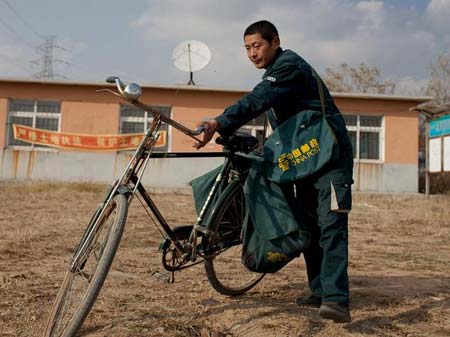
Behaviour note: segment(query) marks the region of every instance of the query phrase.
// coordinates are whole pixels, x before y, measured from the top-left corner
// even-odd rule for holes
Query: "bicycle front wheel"
[[[99,221],[97,229],[93,234],[93,239],[90,244],[83,248],[80,252],[80,267],[74,271],[67,271],[59,291],[47,323],[46,332],[45,337],[69,337],[73,336],[83,323],[97,297],[107,275],[120,242],[126,220],[128,208],[127,198],[124,195],[118,194],[105,206],[104,212]]]
[[[206,244],[205,267],[208,279],[212,287],[220,293],[229,296],[236,296],[244,293],[254,287],[265,275],[249,271],[241,262],[242,248],[242,228],[245,216],[246,205],[243,190],[239,181],[234,181],[226,188],[217,203],[214,213],[208,226],[208,229],[216,234],[212,237],[208,238]]]

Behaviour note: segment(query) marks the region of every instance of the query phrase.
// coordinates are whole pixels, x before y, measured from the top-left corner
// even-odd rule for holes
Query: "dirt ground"
[[[137,201],[132,205],[122,241],[114,264],[95,306],[80,332],[80,336],[166,336],[170,337],[185,336],[249,336],[265,337],[274,336],[450,336],[450,196],[433,196],[428,199],[420,195],[354,194],[354,211],[350,215],[350,267],[352,324],[336,324],[320,319],[316,309],[298,308],[293,301],[296,296],[308,294],[303,258],[296,259],[281,271],[267,277],[253,290],[237,299],[219,295],[210,287],[202,264],[175,274],[175,284],[162,283],[151,274],[162,270],[158,248],[160,237]],[[14,182],[0,182],[0,336],[42,336],[43,328],[71,253],[93,211],[102,198],[105,186],[100,185]],[[172,225],[191,224],[195,218],[192,196],[184,194],[169,193],[155,195],[156,202],[167,219]]]

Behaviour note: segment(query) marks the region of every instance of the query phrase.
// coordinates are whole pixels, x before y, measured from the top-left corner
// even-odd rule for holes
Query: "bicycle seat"
[[[248,153],[254,150],[258,146],[258,142],[257,138],[247,133],[236,132],[228,136],[222,136],[217,138],[216,141],[217,144],[222,145],[228,150],[232,152],[243,152]]]

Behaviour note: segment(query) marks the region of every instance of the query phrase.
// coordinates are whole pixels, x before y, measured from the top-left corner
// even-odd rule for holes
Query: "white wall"
[[[417,165],[409,164],[397,164],[375,163],[359,163],[355,162],[353,172],[353,177],[354,181],[353,190],[360,191],[387,192],[401,192],[418,193],[418,169]]]
[[[121,175],[131,157],[129,152],[114,153],[99,153],[75,151],[71,152],[49,151],[23,151],[6,149],[0,153],[0,179],[74,181],[110,182]],[[388,192],[418,192],[418,170],[416,165],[404,164],[355,163],[354,170],[354,190],[361,191]],[[223,163],[224,158],[168,158],[160,159],[151,159],[143,177],[143,183],[158,188],[185,188],[192,179],[214,168]]]
[[[109,182],[121,176],[132,155],[126,152],[118,153],[99,153],[75,151],[71,152],[49,151],[23,151],[6,149],[0,153],[0,179],[15,179],[22,180],[26,179],[37,180],[72,181]],[[151,158],[143,177],[143,183],[157,187],[174,188],[187,187],[189,182],[194,178],[222,164],[225,158]]]

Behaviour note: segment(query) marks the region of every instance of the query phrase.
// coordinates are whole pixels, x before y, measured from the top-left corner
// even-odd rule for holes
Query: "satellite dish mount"
[[[199,41],[184,41],[177,46],[173,51],[172,58],[176,67],[181,70],[190,73],[190,77],[188,85],[195,85],[193,77],[193,73],[202,69],[207,66],[211,58],[211,53],[208,47],[203,43]]]
[[[191,60],[191,54],[190,43],[188,43],[188,51],[189,65],[190,75],[190,79],[188,83],[186,84],[191,85],[195,85],[195,82],[193,80],[193,74]]]

